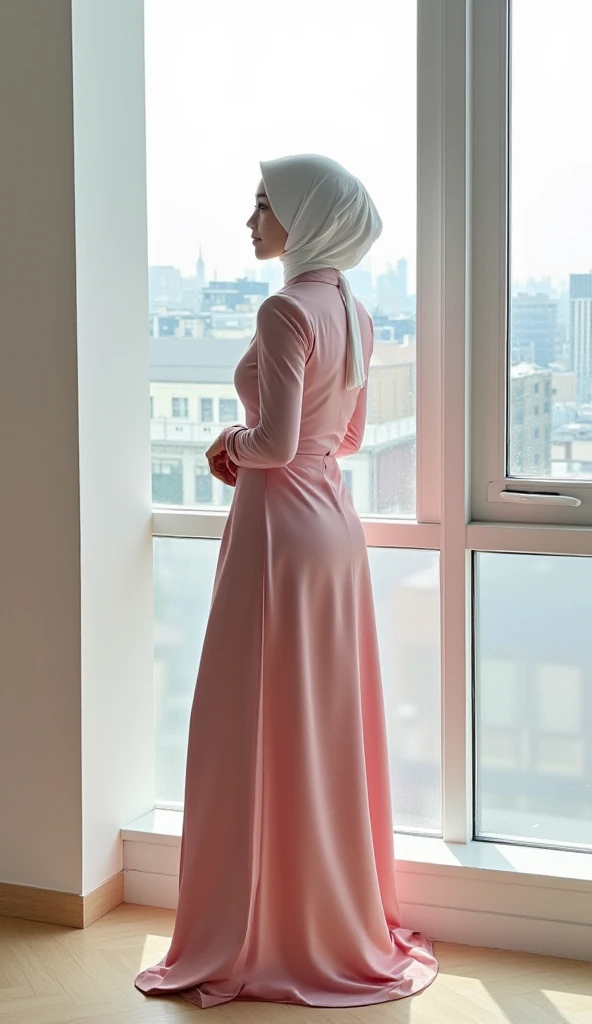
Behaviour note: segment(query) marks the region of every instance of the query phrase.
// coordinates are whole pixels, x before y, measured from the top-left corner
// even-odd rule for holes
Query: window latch
[[[513,490],[501,490],[499,496],[501,501],[508,502],[530,504],[544,504],[553,505],[572,506],[576,507],[581,505],[581,500],[575,497],[557,492],[537,492]]]

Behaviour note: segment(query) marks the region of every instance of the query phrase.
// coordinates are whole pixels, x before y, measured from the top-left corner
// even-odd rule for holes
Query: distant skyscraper
[[[172,309],[178,309],[182,303],[182,287],[180,270],[172,266],[150,266],[149,271],[149,301],[151,311],[160,307]]]
[[[368,309],[372,308],[373,302],[373,279],[370,271],[359,266],[345,272],[350,284],[353,292]]]
[[[522,363],[512,367],[510,380],[511,388],[510,427],[510,472],[517,476],[549,476],[551,472],[552,389],[552,371],[540,368],[531,364]]]
[[[282,288],[284,283],[284,276],[283,265],[278,261],[274,259],[272,260],[264,261],[259,268],[258,278],[261,282],[269,284],[269,294],[274,294]]]
[[[386,272],[378,276],[377,281],[377,304],[380,311],[387,315],[394,315],[400,312],[398,304],[398,277],[391,263],[388,263]]]
[[[202,308],[205,313],[216,309],[235,310],[239,311],[258,307],[268,295],[269,287],[266,282],[258,282],[243,278],[232,281],[218,281],[210,282],[207,288],[203,289],[202,296]]]
[[[181,305],[184,310],[190,311],[195,313],[199,311],[200,307],[200,293],[197,287],[196,277],[181,278],[182,297],[182,301]]]
[[[527,278],[526,287],[526,292],[531,295],[541,294],[545,294],[549,296],[553,295],[553,285],[551,277],[547,276],[540,278],[536,278],[531,276]]]
[[[202,250],[200,245],[199,253],[199,257],[196,264],[196,280],[197,288],[200,290],[204,288],[206,283],[205,274],[205,264],[202,255]]]
[[[396,265],[396,270],[389,262],[386,272],[377,278],[377,304],[380,311],[388,315],[395,315],[410,312],[407,288],[407,281],[408,265],[406,259],[399,259]]]
[[[398,260],[396,272],[397,278],[397,297],[399,308],[398,312],[402,313],[409,312],[408,303],[408,264],[405,258]]]
[[[577,402],[581,405],[592,401],[592,272],[588,274],[570,274],[570,325],[571,329],[570,336],[572,356],[572,367],[575,373],[576,381]]]
[[[530,295],[521,293],[512,297],[511,310],[511,341],[512,363],[530,362],[542,367],[548,367],[556,358],[556,352],[558,332],[558,315],[557,302],[543,294]]]

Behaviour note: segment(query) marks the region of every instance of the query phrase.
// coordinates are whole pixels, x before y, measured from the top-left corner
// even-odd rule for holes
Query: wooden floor
[[[430,988],[413,998],[367,1007],[337,1010],[315,1009],[290,1005],[234,1001],[203,1011],[178,998],[145,997],[134,988],[133,979],[139,970],[160,960],[168,949],[174,917],[174,912],[124,904],[83,931],[0,917],[0,1024],[164,1024],[183,1024],[190,1020],[207,1019],[219,1024],[403,1024],[497,1024],[504,1021],[514,1024],[592,1024],[592,965],[574,961],[442,943],[435,944],[441,972]]]

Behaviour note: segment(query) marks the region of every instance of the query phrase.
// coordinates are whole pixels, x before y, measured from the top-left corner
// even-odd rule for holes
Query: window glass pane
[[[592,252],[589,240],[592,233],[592,146],[587,128],[592,81],[589,41],[592,36],[592,6],[588,0],[513,0],[511,7],[511,265],[508,472],[516,477],[592,479]]]
[[[183,468],[181,459],[152,459],[152,483],[153,499],[155,503],[174,505],[183,504]]]
[[[213,398],[200,398],[201,418],[202,422],[207,423],[211,423],[213,420]]]
[[[320,152],[340,160],[367,184],[384,222],[384,233],[362,264],[348,273],[354,291],[374,316],[376,349],[370,372],[367,428],[361,452],[341,462],[352,473],[351,489],[359,512],[395,517],[415,515],[416,65],[417,0],[367,0],[363,9],[363,46],[358,15],[335,18],[335,5],[300,0],[297,19],[286,0],[260,0],[256,9],[240,0],[204,5],[187,0],[146,0],[146,66],[151,390],[158,413],[150,425],[154,458],[178,455],[182,463],[184,501],[198,504],[193,483],[195,467],[226,421],[245,422],[241,403],[231,415],[221,403],[232,396],[235,365],[253,337],[258,305],[284,284],[280,261],[257,262],[245,222],[251,214],[260,160],[297,152]],[[181,382],[189,401],[187,423],[180,429],[170,403]],[[301,67],[304,54],[315,75],[286,74],[285,68]],[[229,490],[213,488],[213,507],[228,504]],[[204,397],[220,410],[220,424],[199,405]],[[256,38],[256,53],[244,40]]]
[[[156,800],[182,806],[190,710],[199,660],[211,599],[214,577],[220,542],[207,540],[155,538],[153,543],[154,553],[154,667],[156,746]]]
[[[213,497],[213,483],[214,479],[211,475],[206,467],[197,470],[195,481],[195,500],[197,504],[211,504]]]
[[[441,768],[439,577],[439,552],[388,548],[369,548],[369,554],[377,623],[387,725],[394,823],[396,828],[419,832],[441,833]]]
[[[476,726],[477,782],[476,832],[477,836],[518,839],[536,845],[592,848],[592,647],[589,640],[592,617],[592,558],[482,553],[476,556]]]
[[[401,830],[440,832],[440,733],[438,559],[437,552],[388,549],[369,549],[383,678],[391,776],[394,823]],[[155,537],[155,655],[157,802],[182,807],[188,724],[200,654],[210,603],[219,545],[218,541]]]
[[[184,418],[188,418],[188,399],[186,398],[173,397],[172,402],[172,413],[173,417]]]
[[[231,423],[236,422],[238,411],[238,403],[236,399],[228,399],[220,398],[220,423]]]

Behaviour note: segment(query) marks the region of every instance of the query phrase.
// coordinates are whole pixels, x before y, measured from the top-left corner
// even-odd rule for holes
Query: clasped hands
[[[237,473],[237,466],[230,458],[226,449],[223,434],[221,434],[213,443],[207,451],[206,454],[208,461],[210,472],[214,477],[226,484],[233,487],[236,485]]]

